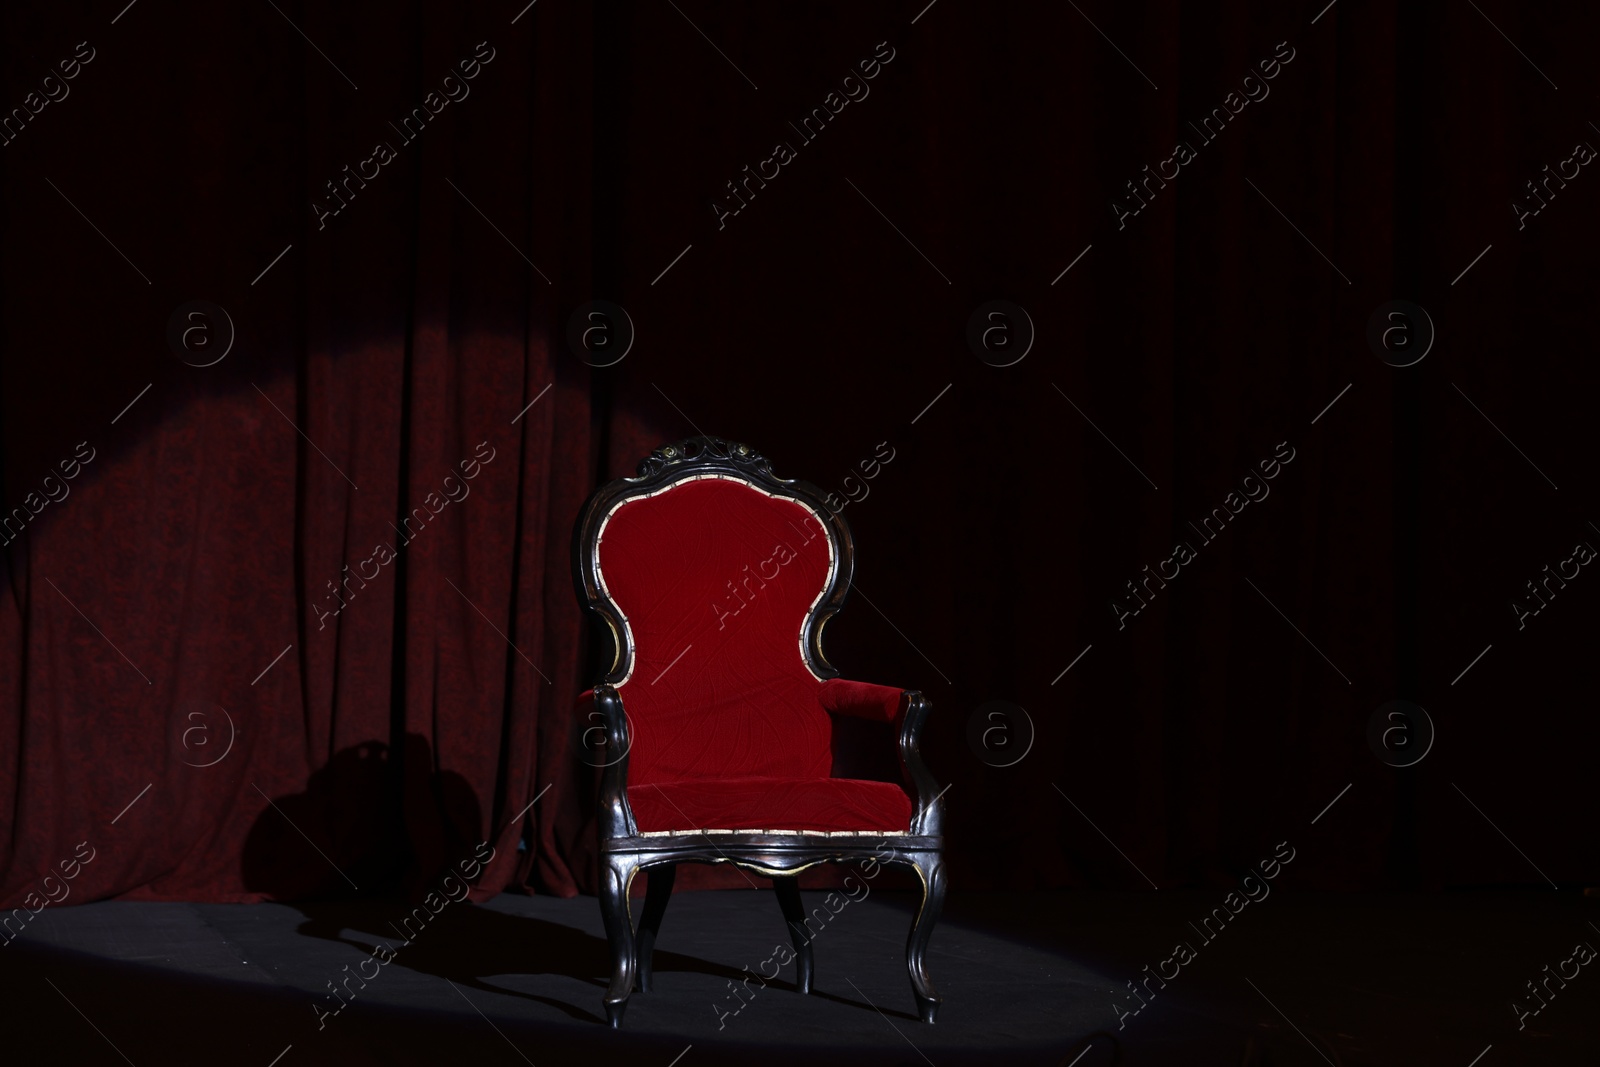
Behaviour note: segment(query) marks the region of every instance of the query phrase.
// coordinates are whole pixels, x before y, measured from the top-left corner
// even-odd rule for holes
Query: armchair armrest
[[[822,706],[830,712],[886,722],[895,722],[902,706],[903,691],[892,687],[834,678],[822,683],[819,696]]]
[[[920,692],[834,678],[823,682],[818,698],[826,711],[894,724],[897,728],[899,753],[903,780],[916,802],[909,829],[913,835],[938,836],[942,834],[943,794],[924,763],[920,751],[920,738],[931,704]]]
[[[634,836],[639,832],[627,796],[628,755],[631,744],[629,725],[620,695],[612,684],[600,684],[587,694],[592,706],[582,721],[582,747],[588,754],[597,750],[589,742],[596,731],[602,731],[604,739],[602,761],[597,764],[601,769],[601,791],[598,818],[602,840]]]

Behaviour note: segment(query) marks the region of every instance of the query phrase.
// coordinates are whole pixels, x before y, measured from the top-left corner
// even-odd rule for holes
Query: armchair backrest
[[[603,680],[617,687],[630,725],[629,784],[636,785],[695,778],[827,777],[831,764],[832,724],[816,697],[822,681],[837,674],[821,651],[822,626],[842,605],[853,571],[853,549],[848,527],[814,486],[774,477],[766,460],[747,446],[701,436],[658,449],[640,464],[638,477],[615,480],[592,495],[579,518],[574,543],[575,582],[586,606],[606,623],[613,643],[613,661]]]

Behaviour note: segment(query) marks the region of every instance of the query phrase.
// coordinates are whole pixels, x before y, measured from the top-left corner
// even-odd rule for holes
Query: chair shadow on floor
[[[297,934],[347,944],[365,954],[394,952],[392,965],[446,980],[463,989],[520,998],[546,1005],[578,1021],[606,1025],[602,1014],[559,998],[524,992],[481,976],[562,975],[604,991],[612,967],[607,939],[555,922],[448,899],[436,913],[412,900],[424,887],[438,891],[448,866],[429,879],[415,868],[396,811],[429,812],[430,854],[465,859],[473,854],[472,842],[483,840],[481,806],[469,784],[457,774],[435,771],[430,745],[412,733],[397,760],[388,745],[374,741],[344,749],[312,775],[304,792],[274,797],[252,827],[243,855],[246,884],[303,914]],[[738,983],[750,975],[733,967],[658,947],[653,956],[655,973],[690,972]],[[812,996],[863,1011],[874,1011],[870,1004],[813,989]],[[739,895],[741,906],[778,908],[766,894]],[[765,980],[772,988],[798,994],[796,983],[781,977]],[[354,991],[362,980],[353,962],[348,972]],[[632,903],[636,922],[644,900]],[[914,1015],[890,1010],[888,1014],[914,1020]]]
[[[483,976],[559,975],[573,978],[600,991],[606,988],[611,965],[607,939],[548,920],[510,914],[464,902],[448,904],[422,928],[412,924],[413,939],[407,943],[399,927],[413,911],[399,898],[298,902],[291,905],[306,918],[296,929],[300,935],[344,943],[368,955],[375,950],[395,952],[392,965],[443,979],[463,989],[524,999],[546,1005],[577,1021],[606,1025],[603,1014],[562,999],[519,990]],[[659,996],[668,992],[661,983],[671,981],[671,973],[696,973],[737,984],[750,976],[742,970],[657,946],[653,958]],[[861,1000],[814,989],[810,996],[869,1013],[875,1009]],[[796,983],[780,976],[766,981],[766,987],[798,996]],[[915,1014],[883,1007],[888,1015],[916,1022]],[[741,899],[746,906],[758,903]]]

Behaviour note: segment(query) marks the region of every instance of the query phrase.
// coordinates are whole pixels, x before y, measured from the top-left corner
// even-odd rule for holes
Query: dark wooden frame
[[[919,876],[923,892],[907,941],[907,969],[920,1018],[932,1024],[941,1000],[925,972],[925,951],[944,901],[945,877],[942,855],[943,796],[920,756],[919,739],[931,705],[919,691],[903,690],[896,721],[902,776],[918,802],[906,835],[768,834],[764,833],[640,835],[627,796],[629,723],[617,685],[628,677],[634,653],[629,629],[601,581],[597,552],[602,522],[620,502],[656,492],[686,478],[709,474],[736,478],[771,494],[796,501],[817,515],[833,544],[835,567],[828,588],[806,619],[801,652],[814,673],[826,679],[840,674],[827,660],[820,643],[823,626],[843,606],[853,574],[855,546],[848,526],[820,489],[805,482],[775,478],[766,459],[746,445],[708,436],[658,448],[639,464],[638,477],[618,479],[600,488],[587,501],[576,525],[573,546],[574,579],[580,602],[603,623],[612,643],[611,665],[593,691],[593,707],[602,719],[607,757],[603,765],[598,826],[601,860],[600,906],[613,958],[612,976],[604,1001],[609,1025],[619,1028],[634,984],[645,993],[652,987],[652,951],[679,862],[727,863],[772,878],[796,953],[797,985],[802,994],[812,991],[813,959],[795,874],[823,862],[869,861],[910,866]],[[647,896],[635,935],[629,903],[630,886],[639,871],[648,871]]]

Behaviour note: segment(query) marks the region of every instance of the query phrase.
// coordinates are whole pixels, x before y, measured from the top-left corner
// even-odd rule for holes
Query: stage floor
[[[772,892],[684,892],[673,899],[657,942],[655,992],[634,994],[622,1033],[605,1029],[601,1007],[608,957],[596,900],[502,895],[482,906],[451,902],[406,944],[395,929],[410,912],[399,900],[256,906],[111,903],[45,909],[0,954],[4,1064],[275,1065],[622,1063],[651,1067],[721,1064],[1036,1064],[1046,1067],[1129,1065],[1420,1065],[1593,1064],[1600,1061],[1600,976],[1585,966],[1519,1027],[1512,1000],[1537,1008],[1525,985],[1568,958],[1579,941],[1600,946],[1600,902],[1569,892],[1477,892],[1400,896],[1277,893],[1244,909],[1209,942],[1196,927],[1223,892],[953,894],[930,947],[930,973],[946,1001],[936,1026],[917,1021],[902,959],[911,895],[882,891],[838,908],[815,937],[816,992],[804,998],[793,990],[793,964],[737,1000],[728,985],[763,969],[787,934]],[[1126,983],[1163,967],[1181,940],[1195,953],[1138,1013]],[[327,986],[360,973],[370,976],[340,1012]],[[380,966],[371,953],[382,944],[397,953]],[[807,910],[824,906],[824,892],[806,892]]]

